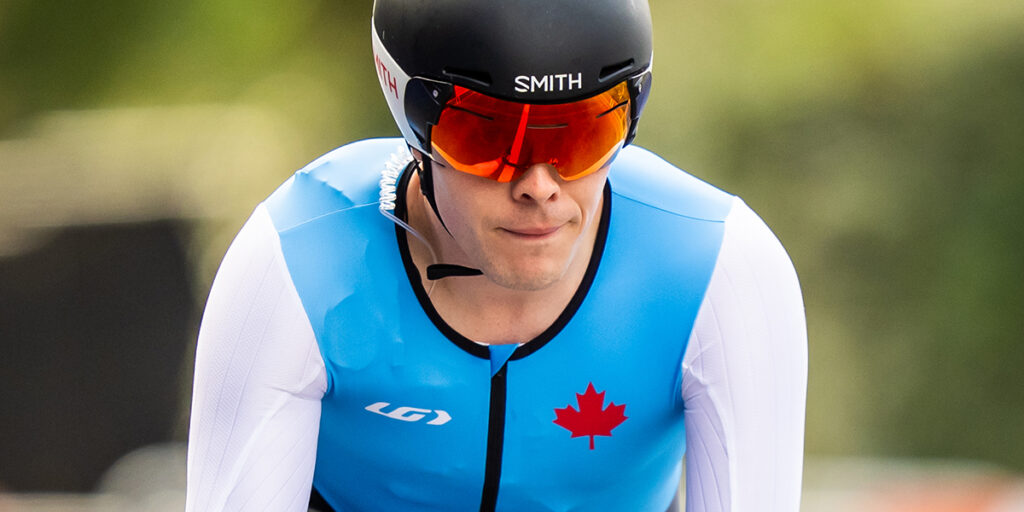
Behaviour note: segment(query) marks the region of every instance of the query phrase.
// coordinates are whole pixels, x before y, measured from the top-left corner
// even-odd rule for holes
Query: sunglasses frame
[[[441,113],[455,93],[455,84],[423,77],[412,77],[406,86],[404,98],[404,108],[406,117],[413,132],[423,148],[431,148],[430,130],[439,122]],[[637,124],[650,92],[652,77],[650,67],[642,72],[625,79],[631,104],[629,124],[623,146],[630,144],[635,137]],[[619,80],[611,83],[604,89],[595,92],[590,96],[596,96],[619,85],[624,80]],[[475,90],[472,85],[458,84],[471,90]],[[547,104],[563,103],[559,101],[552,101]],[[535,104],[545,104],[543,101]]]

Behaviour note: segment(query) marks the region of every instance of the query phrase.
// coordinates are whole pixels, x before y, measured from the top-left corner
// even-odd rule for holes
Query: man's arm
[[[285,265],[277,233],[264,206],[260,205],[235,239],[222,262],[208,300],[199,335],[188,448],[187,511],[307,511],[314,466],[320,414],[320,400],[328,387],[325,368],[311,327]]]
[[[795,270],[781,244],[756,214],[737,198],[726,223],[723,245],[684,357],[683,397],[686,405],[687,458],[687,512],[746,511],[790,512],[798,510],[800,501],[807,370],[807,336],[803,304]]]

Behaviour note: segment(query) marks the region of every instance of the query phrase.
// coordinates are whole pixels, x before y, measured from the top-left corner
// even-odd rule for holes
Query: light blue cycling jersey
[[[672,502],[679,482],[685,441],[681,393],[682,357],[716,260],[732,198],[635,145],[623,149],[611,166],[598,235],[586,275],[568,307],[548,330],[524,345],[483,346],[458,334],[433,309],[410,258],[405,233],[378,211],[380,171],[402,142],[397,138],[357,142],[331,152],[298,172],[266,201],[292,278],[313,329],[327,370],[329,387],[323,397],[314,486],[336,510],[500,510],[661,511]]]

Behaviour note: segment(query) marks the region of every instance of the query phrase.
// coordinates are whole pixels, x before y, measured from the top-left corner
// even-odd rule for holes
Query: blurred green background
[[[868,456],[985,461],[1014,471],[1024,470],[1024,320],[1024,5],[1018,0],[831,0],[737,0],[705,2],[654,0],[656,82],[636,141],[686,170],[745,199],[772,227],[792,256],[803,285],[810,338],[810,370],[806,443],[808,456]],[[0,0],[0,266],[44,247],[65,227],[171,222],[184,259],[188,294],[179,359],[169,359],[182,376],[170,384],[178,400],[172,424],[155,438],[185,439],[193,337],[209,284],[227,245],[252,208],[294,170],[331,148],[365,137],[398,135],[379,90],[369,44],[370,1],[167,0],[163,2]],[[22,336],[0,325],[0,343],[9,362],[17,359]],[[21,397],[4,394],[0,406],[9,419],[25,410]],[[21,273],[0,271],[0,295]],[[80,343],[70,328],[66,344]]]

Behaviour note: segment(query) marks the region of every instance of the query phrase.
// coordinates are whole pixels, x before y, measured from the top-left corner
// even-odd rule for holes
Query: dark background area
[[[106,469],[124,454],[143,446],[171,439],[177,419],[181,388],[179,374],[194,331],[195,303],[182,239],[188,236],[187,226],[175,221],[63,228],[33,251],[0,260],[0,339],[4,340],[0,369],[0,410],[6,411],[0,424],[0,479],[9,489],[23,491],[58,490],[84,492],[92,490]]]

